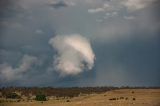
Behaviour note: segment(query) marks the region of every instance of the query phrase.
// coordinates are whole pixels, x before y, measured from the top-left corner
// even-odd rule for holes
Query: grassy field
[[[79,95],[81,96],[70,98],[62,98],[64,97],[58,98],[52,97],[48,97],[49,100],[44,102],[40,102],[32,100],[33,101],[29,101],[11,102],[6,102],[0,103],[0,106],[160,106],[160,89],[120,89],[118,90],[114,90],[99,94]]]

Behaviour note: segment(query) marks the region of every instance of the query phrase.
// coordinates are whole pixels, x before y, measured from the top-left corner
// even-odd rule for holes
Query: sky
[[[160,12],[159,14],[160,4],[159,0],[0,0],[0,87],[7,86],[46,86],[61,87],[84,86],[160,86]]]

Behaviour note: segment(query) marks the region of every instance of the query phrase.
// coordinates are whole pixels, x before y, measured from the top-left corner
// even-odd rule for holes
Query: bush
[[[120,97],[120,99],[124,99],[124,97]]]
[[[45,95],[40,93],[41,94],[37,94],[35,100],[40,101],[46,101],[46,96]]]
[[[5,94],[6,98],[15,99],[20,99],[20,96],[18,95],[14,92],[9,92],[11,93],[7,93],[6,96]]]
[[[116,100],[118,98],[111,98],[108,100]]]
[[[20,100],[20,99],[16,101],[18,102],[22,101]]]
[[[126,97],[125,100],[128,100],[128,97]]]
[[[70,102],[70,100],[65,101],[68,102]]]

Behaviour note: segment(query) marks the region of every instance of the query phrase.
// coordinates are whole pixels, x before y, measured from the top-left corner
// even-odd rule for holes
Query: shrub
[[[116,100],[118,98],[111,98],[108,100]]]
[[[20,102],[22,100],[18,99],[17,102]]]
[[[37,93],[35,100],[40,101],[46,101],[46,96],[43,94],[39,93],[38,95]]]
[[[124,97],[120,97],[120,99],[124,99]]]
[[[133,100],[136,100],[136,98],[133,98]]]
[[[9,92],[11,93],[7,93],[6,96],[5,94],[6,98],[15,99],[20,99],[20,96],[18,95],[14,92]]]
[[[65,101],[68,102],[70,102],[70,100]]]

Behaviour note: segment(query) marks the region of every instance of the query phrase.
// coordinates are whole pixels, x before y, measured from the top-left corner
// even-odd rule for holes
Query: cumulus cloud
[[[88,9],[88,11],[89,13],[93,13],[104,12],[104,9],[102,8],[98,8],[94,9]]]
[[[96,8],[88,9],[88,13],[96,13],[109,11],[113,11],[114,10],[112,6],[107,3],[103,3],[101,7]]]
[[[78,34],[72,34],[74,35],[69,35],[59,36],[61,35],[52,38],[49,40],[49,44],[56,50],[57,54],[55,55],[53,65],[54,69],[60,73],[60,75],[64,76],[67,75],[76,75],[84,71],[85,70],[91,70],[94,64],[95,55],[94,54],[91,47],[89,40],[82,36]]]
[[[137,10],[144,8],[150,4],[151,3],[155,1],[156,0],[126,0],[128,1],[124,2],[124,4],[127,8],[127,9],[132,11]]]
[[[124,16],[124,19],[129,20],[133,20],[137,17],[133,16]]]
[[[18,64],[20,65],[16,68],[14,68],[10,65],[6,63],[0,64],[0,75],[1,79],[3,79],[9,81],[15,80],[21,78],[25,72],[31,68],[31,66],[37,62],[37,58],[33,56],[25,55],[24,55],[21,61],[21,64]]]

